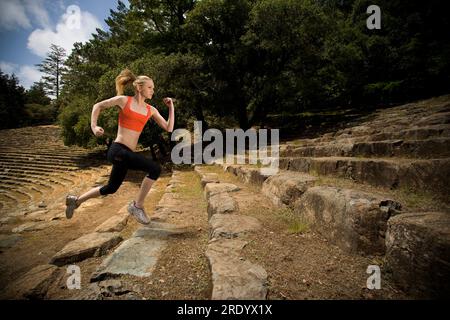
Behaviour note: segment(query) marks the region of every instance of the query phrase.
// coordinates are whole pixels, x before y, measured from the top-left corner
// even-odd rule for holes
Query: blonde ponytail
[[[136,79],[135,75],[128,69],[125,69],[121,71],[121,73],[116,77],[115,84],[116,82],[116,87],[117,95],[123,95],[125,86],[130,83],[134,82]]]
[[[146,82],[144,81],[152,80],[152,79],[146,76],[140,76],[136,77],[129,69],[125,69],[121,71],[121,72],[116,78],[116,87],[117,95],[123,95],[125,86],[129,84],[130,83],[132,83],[135,90],[138,85],[142,85]]]

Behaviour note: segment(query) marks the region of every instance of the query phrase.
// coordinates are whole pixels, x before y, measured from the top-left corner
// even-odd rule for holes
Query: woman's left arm
[[[174,125],[175,119],[174,105],[172,99],[170,98],[164,98],[163,100],[166,105],[169,109],[169,119],[166,121],[160,114],[156,108],[153,109],[154,111],[153,117],[156,123],[164,130],[168,132],[173,132]]]

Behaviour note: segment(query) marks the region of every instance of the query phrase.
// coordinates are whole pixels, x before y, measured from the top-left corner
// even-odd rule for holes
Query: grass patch
[[[311,171],[310,169],[308,173],[307,171],[308,174],[312,176],[319,177],[319,173],[314,169],[311,169]]]
[[[184,198],[190,199],[195,198],[199,198],[197,197],[203,198],[202,193],[204,192],[203,191],[201,187],[200,178],[197,174],[196,172],[190,172],[185,175],[185,177],[184,186],[179,186],[175,187],[172,191],[172,193],[176,193],[181,195]]]
[[[302,146],[306,143],[305,142],[304,140],[293,140],[295,141],[290,141],[290,144],[296,146]]]
[[[305,220],[294,213],[292,209],[288,208],[281,208],[283,209],[278,209],[275,213],[276,218],[284,224],[287,228],[288,233],[293,234],[301,234],[305,233],[309,231],[309,224]]]
[[[446,210],[450,209],[448,205],[441,201],[437,198],[436,194],[426,191],[413,189],[406,187],[400,187],[399,189],[394,191],[401,203],[410,209],[427,210],[433,211]]]

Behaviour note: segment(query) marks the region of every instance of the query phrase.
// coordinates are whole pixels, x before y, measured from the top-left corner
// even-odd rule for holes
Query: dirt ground
[[[387,275],[383,275],[383,260],[381,256],[365,257],[347,254],[320,235],[308,229],[304,230],[295,225],[296,221],[284,211],[274,207],[261,193],[259,188],[254,185],[245,184],[232,174],[223,172],[221,167],[205,167],[205,172],[214,172],[218,174],[220,181],[232,183],[240,187],[241,191],[230,193],[239,205],[239,213],[255,217],[262,223],[263,228],[252,236],[252,240],[244,249],[244,257],[250,261],[259,264],[267,271],[269,285],[267,298],[271,300],[336,299],[410,299],[407,295],[390,283]],[[371,275],[366,273],[368,265],[378,265],[381,269],[381,290],[367,290],[367,278]]]
[[[264,227],[252,236],[252,241],[243,249],[243,256],[250,261],[261,265],[268,273],[268,300],[327,299],[408,299],[409,297],[389,282],[388,278],[383,276],[382,257],[364,257],[346,254],[319,235],[307,229],[299,230],[292,226],[292,219],[281,210],[276,208],[264,197],[256,186],[242,183],[238,178],[217,167],[206,167],[206,171],[218,173],[221,181],[237,184],[242,190],[231,194],[239,204],[240,213],[256,217]],[[125,289],[135,295],[102,297],[106,299],[123,299],[198,300],[209,299],[211,292],[210,272],[205,253],[208,241],[208,226],[205,200],[198,175],[192,169],[183,171],[179,176],[183,184],[174,190],[183,202],[183,213],[170,215],[166,222],[181,226],[189,226],[192,232],[169,238],[168,245],[161,255],[150,277],[142,278],[131,276],[118,277]],[[77,211],[71,220],[59,219],[51,226],[43,230],[23,233],[23,239],[14,247],[1,252],[0,288],[8,285],[35,266],[48,263],[52,256],[69,242],[92,231],[126,204],[137,191],[143,177],[141,173],[130,171],[124,183],[117,193],[111,196],[91,200],[85,203],[84,209]],[[81,268],[81,290],[68,290],[66,284],[68,276],[64,267],[60,268],[58,278],[50,287],[45,299],[77,299],[89,297],[90,277],[106,256],[87,259],[76,264]],[[170,179],[170,174],[166,174],[157,181],[145,204],[147,211],[150,215],[161,198]],[[366,284],[368,276],[367,266],[380,265],[382,272],[381,290],[368,290]],[[140,226],[130,218],[128,224],[121,234],[125,240]],[[64,211],[62,203],[56,210]]]
[[[187,173],[181,178],[187,184],[177,190],[185,203],[182,214],[173,215],[169,216],[166,222],[180,226],[189,226],[192,232],[169,238],[167,247],[162,253],[150,277],[144,278],[128,275],[115,278],[123,284],[123,290],[133,292],[135,295],[114,295],[110,297],[102,297],[102,299],[124,299],[171,300],[180,299],[184,300],[207,299],[210,295],[210,276],[208,264],[204,254],[208,240],[207,223],[205,218],[206,204],[202,198],[199,177],[192,171]],[[83,299],[90,298],[90,277],[106,256],[87,259],[77,264],[81,271],[81,290],[68,290],[66,284],[69,275],[62,269],[57,280],[50,288],[45,299]],[[72,219],[77,223],[80,230],[84,230],[83,234],[92,231],[84,228],[92,229],[104,221],[112,210],[118,210],[121,205],[126,204],[130,194],[134,194],[137,190],[142,177],[137,173],[127,176],[127,180],[111,201],[106,205],[99,208],[96,204],[91,208],[99,219],[93,220],[85,217],[94,214],[86,211],[78,215],[78,220]],[[151,192],[147,198],[145,204],[146,210],[150,216],[163,194],[166,186],[171,178],[169,174],[159,179],[155,184],[156,192]],[[141,225],[130,218],[126,228],[121,234],[125,240]],[[68,240],[58,239],[63,243]],[[78,234],[72,237],[77,238]]]

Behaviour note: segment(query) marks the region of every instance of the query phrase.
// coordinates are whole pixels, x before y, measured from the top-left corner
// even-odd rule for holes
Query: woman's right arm
[[[92,113],[91,116],[91,128],[94,134],[94,135],[99,136],[103,135],[104,131],[101,127],[97,126],[97,121],[101,111],[107,108],[114,106],[118,106],[122,108],[125,106],[127,98],[126,96],[116,96],[109,99],[96,103],[93,107]]]

